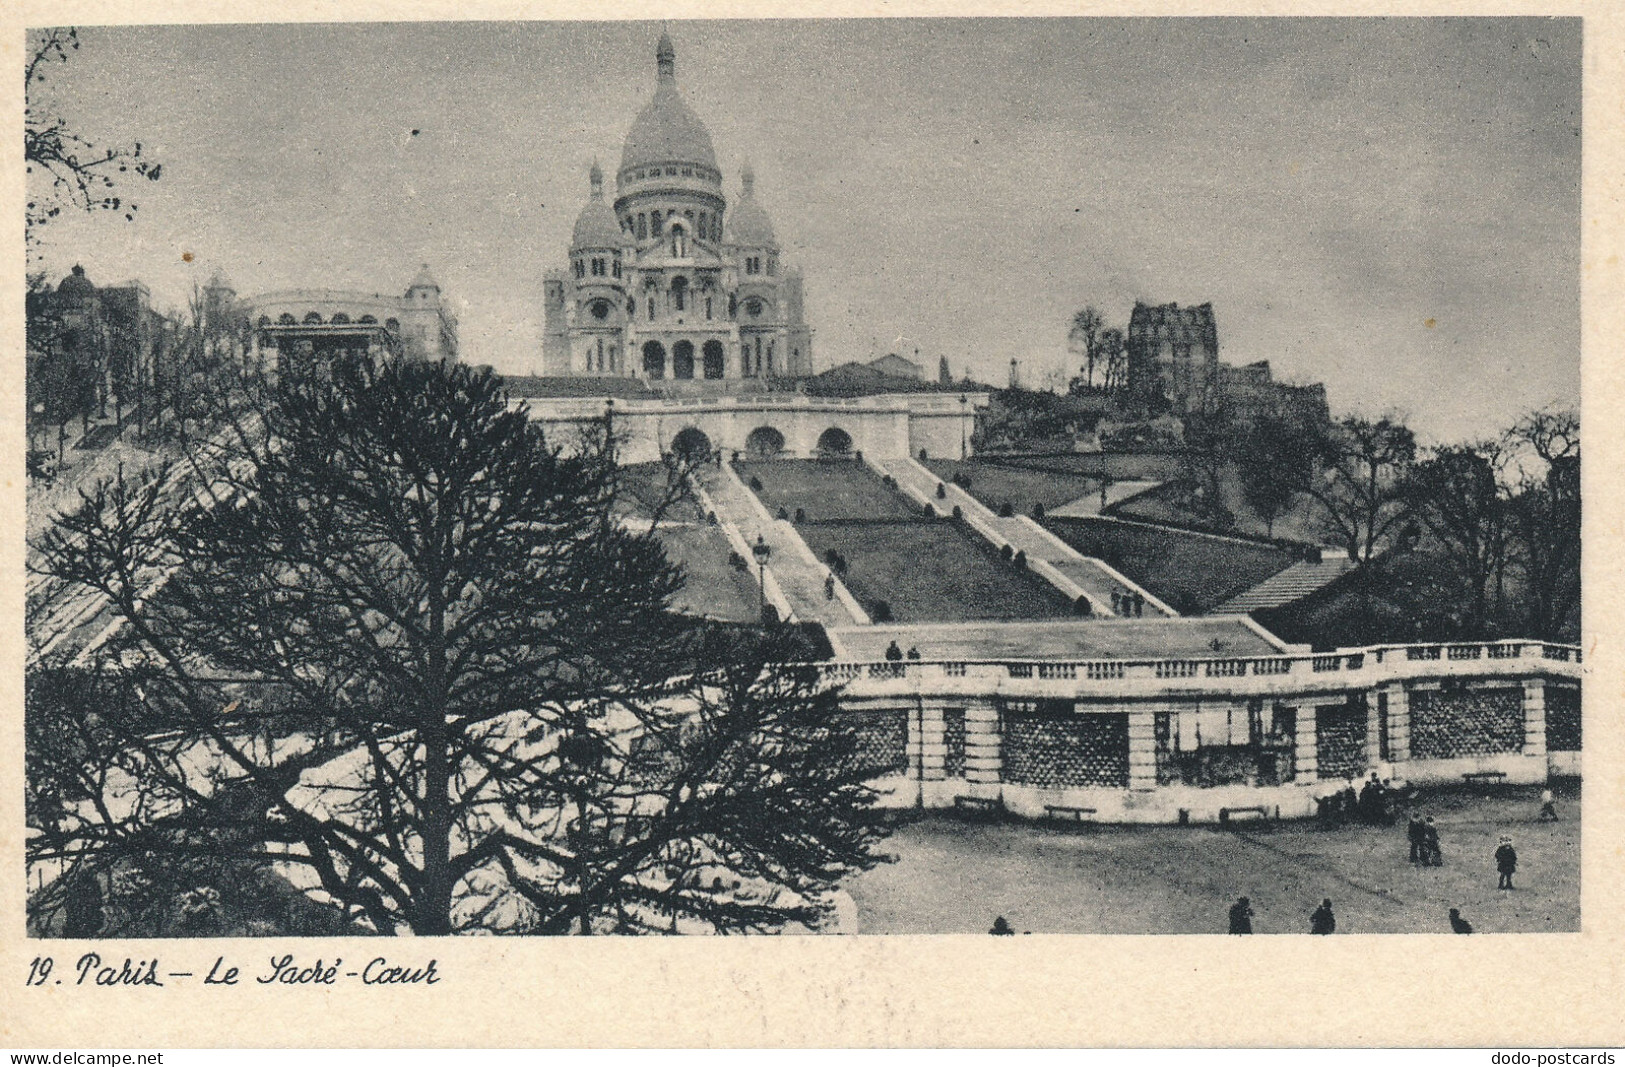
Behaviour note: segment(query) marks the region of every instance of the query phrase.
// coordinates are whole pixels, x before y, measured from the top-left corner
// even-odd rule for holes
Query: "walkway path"
[[[1010,545],[1013,551],[1025,552],[1029,568],[1074,600],[1079,594],[1088,598],[1096,615],[1112,615],[1112,595],[1137,594],[1144,598],[1144,615],[1175,616],[1179,613],[1102,561],[1084,556],[1027,516],[1000,517],[967,492],[938,478],[934,473],[910,458],[887,459],[884,465],[870,460],[872,466],[895,479],[900,489],[922,505],[929,503],[941,513],[950,513],[956,505],[969,526],[995,546]],[[936,498],[937,485],[944,484],[945,498]]]
[[[1100,494],[1096,491],[1050,510],[1049,514],[1058,517],[1074,518],[1095,517],[1103,512]],[[1109,507],[1124,500],[1160,486],[1162,481],[1139,481],[1108,482],[1104,506]]]
[[[694,476],[703,500],[701,505],[715,512],[731,542],[736,535],[744,547],[742,553],[755,566],[748,552],[759,536],[772,551],[767,568],[769,581],[775,584],[796,621],[821,623],[831,627],[870,623],[870,619],[838,579],[834,584],[834,598],[825,597],[825,585],[829,572],[788,521],[773,519],[753,493],[726,463],[720,468],[708,465],[699,469]]]

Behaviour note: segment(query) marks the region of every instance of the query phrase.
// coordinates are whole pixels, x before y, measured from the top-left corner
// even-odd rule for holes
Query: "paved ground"
[[[995,625],[922,623],[838,628],[833,632],[847,652],[842,659],[875,660],[883,658],[888,644],[895,639],[901,648],[916,646],[925,659],[1145,659],[1267,656],[1279,654],[1278,649],[1236,619],[1190,618],[1164,619],[1102,619],[1037,622],[1003,622]]]
[[[1003,914],[1017,931],[1039,933],[1225,933],[1228,906],[1241,894],[1252,898],[1256,933],[1307,933],[1310,914],[1324,896],[1332,899],[1340,933],[1449,932],[1447,910],[1457,906],[1480,933],[1577,931],[1580,923],[1578,789],[1559,794],[1560,823],[1536,824],[1538,802],[1530,790],[1485,797],[1456,792],[1428,797],[1427,807],[1440,827],[1445,866],[1421,869],[1408,864],[1404,827],[1320,830],[1310,823],[1293,823],[1268,832],[1234,833],[1199,827],[1061,829],[1022,824],[979,824],[932,816],[899,826],[886,847],[900,858],[849,881],[859,933],[984,933]],[[1521,860],[1513,892],[1499,891],[1492,853],[1501,833],[1512,834]]]

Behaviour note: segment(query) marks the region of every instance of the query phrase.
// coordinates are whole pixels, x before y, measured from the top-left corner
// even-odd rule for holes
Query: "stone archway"
[[[816,448],[819,458],[845,458],[851,455],[853,443],[850,433],[837,427],[832,427],[823,431],[818,440]]]
[[[745,451],[751,460],[762,460],[771,459],[783,452],[786,442],[784,434],[775,428],[768,426],[763,426],[752,430],[745,440]]]
[[[722,379],[725,375],[725,360],[724,345],[719,341],[714,339],[706,342],[703,347],[703,376],[707,379]]]
[[[687,340],[680,340],[673,347],[673,361],[672,376],[676,379],[694,379],[695,364],[693,343]]]
[[[645,343],[642,350],[643,354],[643,368],[646,377],[652,380],[659,380],[665,378],[666,353],[664,347],[660,342],[652,340]]]
[[[691,461],[702,462],[712,454],[712,446],[709,437],[696,427],[691,426],[684,429],[677,434],[672,443],[672,454]]]

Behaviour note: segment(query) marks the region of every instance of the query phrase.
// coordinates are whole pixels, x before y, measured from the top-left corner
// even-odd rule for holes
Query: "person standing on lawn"
[[[1499,876],[1498,889],[1513,890],[1513,876],[1517,867],[1517,855],[1510,837],[1503,835],[1494,856]]]
[[[1324,898],[1320,906],[1311,915],[1311,934],[1318,935],[1329,935],[1334,933],[1336,928],[1336,921],[1333,911],[1332,904],[1329,898]]]
[[[1425,825],[1417,812],[1413,811],[1408,816],[1406,833],[1409,843],[1409,862],[1413,863],[1426,862],[1425,843]]]
[[[1427,816],[1423,828],[1424,865],[1439,866],[1443,865],[1439,834],[1432,816]]]
[[[1253,933],[1251,922],[1253,914],[1248,897],[1242,896],[1229,908],[1229,934],[1244,934],[1249,935]]]
[[[1541,807],[1538,817],[1538,821],[1558,821],[1558,816],[1555,810],[1555,800],[1552,790],[1548,788],[1541,792]]]

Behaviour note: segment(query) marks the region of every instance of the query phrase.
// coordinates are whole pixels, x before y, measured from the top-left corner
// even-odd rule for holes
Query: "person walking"
[[[1253,933],[1251,921],[1254,914],[1250,906],[1250,899],[1244,896],[1239,898],[1229,910],[1229,934],[1244,934],[1249,935]]]
[[[1449,921],[1454,934],[1470,934],[1474,932],[1471,924],[1460,915],[1459,909],[1452,907],[1449,911]]]
[[[824,582],[824,594],[827,600],[833,600],[835,595],[835,579],[832,573],[826,575]]]
[[[1333,911],[1332,904],[1329,898],[1324,898],[1320,906],[1311,915],[1311,934],[1318,935],[1329,935],[1334,933],[1336,928],[1336,921]]]
[[[1513,876],[1517,867],[1517,855],[1510,837],[1503,835],[1494,856],[1499,876],[1498,889],[1513,890]]]
[[[1437,866],[1442,866],[1442,851],[1439,834],[1432,816],[1427,816],[1424,823],[1423,832],[1424,865]]]
[[[1409,844],[1409,862],[1413,864],[1426,862],[1424,823],[1418,814],[1413,811],[1408,815],[1406,832]]]

